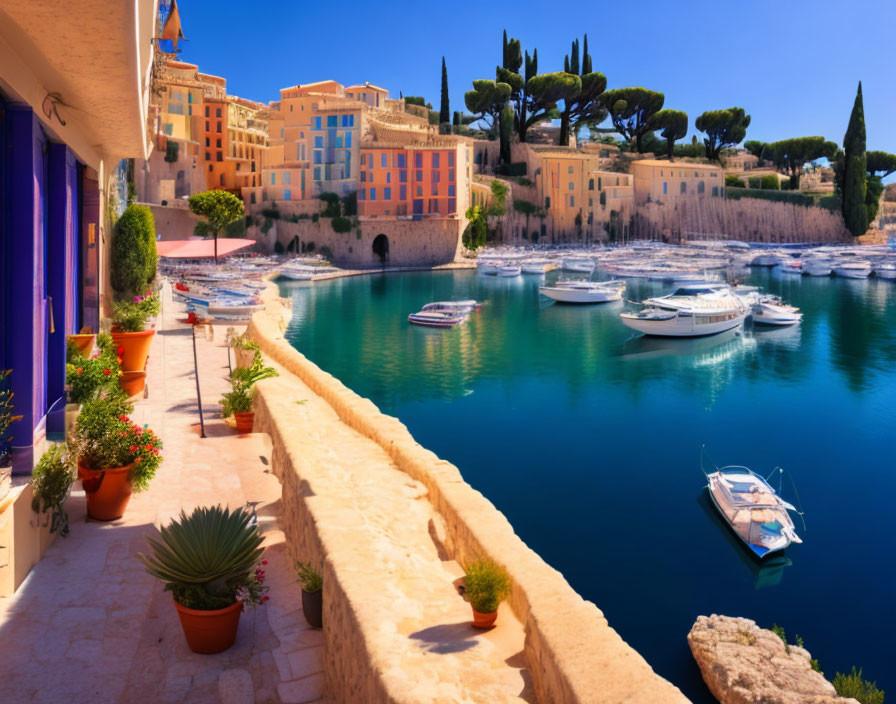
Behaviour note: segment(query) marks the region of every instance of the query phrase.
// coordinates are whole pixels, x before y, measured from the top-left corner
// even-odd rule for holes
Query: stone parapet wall
[[[594,604],[581,598],[559,574],[521,541],[506,518],[483,495],[465,483],[458,469],[419,445],[399,420],[382,414],[372,402],[355,394],[338,380],[309,361],[283,338],[283,322],[273,300],[268,300],[268,310],[253,316],[248,333],[271,359],[296,376],[335,411],[342,423],[377,444],[414,486],[421,486],[436,515],[432,528],[450,559],[462,564],[486,555],[506,567],[514,585],[508,603],[525,630],[524,652],[537,701],[546,704],[599,702],[603,704],[680,704],[688,701],[677,688],[654,673],[644,659],[621,639]],[[349,671],[328,672],[330,685],[350,687],[349,691],[331,690],[339,701],[410,702],[420,701],[412,691],[387,686],[395,674],[382,666],[396,655],[377,651],[379,630],[391,628],[387,623],[372,629],[345,611],[353,600],[381,598],[351,567],[351,555],[332,555],[327,535],[341,527],[328,524],[326,515],[313,520],[305,508],[289,504],[310,502],[314,494],[300,479],[306,459],[296,453],[285,436],[296,433],[297,425],[288,419],[296,400],[278,392],[281,383],[262,382],[256,397],[256,423],[274,439],[273,468],[284,484],[284,516],[297,524],[286,533],[302,543],[299,551],[327,561],[324,578],[340,596],[325,595],[328,650],[335,646],[353,657],[365,657],[367,664],[327,652],[327,668],[349,667]]]

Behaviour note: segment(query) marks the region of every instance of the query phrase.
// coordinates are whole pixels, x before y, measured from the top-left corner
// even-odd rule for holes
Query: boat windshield
[[[687,286],[678,288],[671,296],[695,296],[701,294],[715,293],[720,289],[716,286]]]

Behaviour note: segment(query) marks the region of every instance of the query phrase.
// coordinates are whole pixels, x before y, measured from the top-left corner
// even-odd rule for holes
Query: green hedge
[[[838,197],[832,196],[817,198],[797,192],[759,189],[742,189],[728,186],[725,192],[728,199],[738,200],[744,198],[751,198],[777,202],[781,202],[808,207],[820,207],[835,212],[840,209],[840,202]]]
[[[731,174],[726,174],[725,179],[725,187],[742,188],[746,188],[746,185],[743,180],[736,176]]]
[[[772,174],[766,174],[761,179],[761,183],[760,188],[767,190],[780,190],[780,179],[776,175]]]
[[[526,162],[516,162],[509,164],[500,164],[495,169],[495,174],[500,175],[505,175],[513,177],[522,177],[527,175],[527,166]]]
[[[129,299],[138,295],[144,295],[156,275],[157,263],[156,233],[153,215],[149,207],[140,205],[130,205],[124,212],[115,224],[111,248],[111,269],[110,276],[112,288],[120,299]]]

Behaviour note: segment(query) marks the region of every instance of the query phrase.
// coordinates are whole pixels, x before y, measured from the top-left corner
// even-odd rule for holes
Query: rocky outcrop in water
[[[757,626],[753,620],[713,615],[698,617],[688,636],[690,649],[712,694],[723,704],[859,704],[855,699],[839,697],[831,683],[811,668],[809,651],[794,645],[787,647],[775,633]]]

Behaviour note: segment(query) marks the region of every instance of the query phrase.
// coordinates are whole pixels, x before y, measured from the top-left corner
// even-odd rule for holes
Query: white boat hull
[[[875,276],[879,278],[884,279],[892,280],[896,279],[896,268],[885,268],[881,267],[874,270]]]
[[[827,264],[804,264],[802,271],[803,274],[808,276],[823,277],[830,276],[832,272],[832,267]]]
[[[843,278],[862,279],[867,278],[871,272],[871,266],[867,267],[835,267],[833,271],[835,275]]]
[[[590,304],[603,303],[621,300],[623,288],[605,289],[584,289],[544,286],[539,288],[539,292],[546,297],[558,302],[565,303]]]
[[[636,314],[623,313],[619,316],[623,324],[632,329],[647,335],[670,337],[696,337],[717,334],[734,328],[742,324],[746,316],[746,312],[738,312],[729,316],[717,315],[707,315],[687,313],[678,313],[666,319],[655,319],[640,317]],[[713,321],[712,318],[724,317],[724,320]]]

